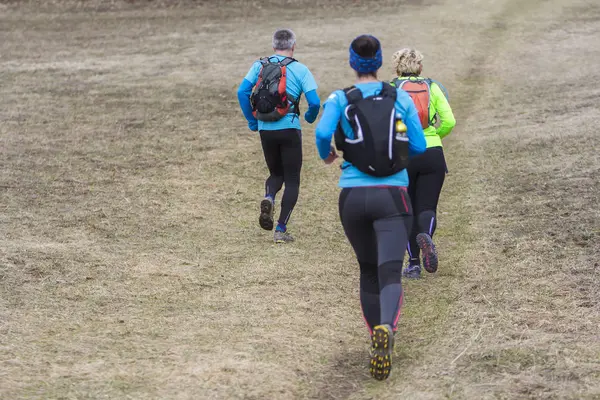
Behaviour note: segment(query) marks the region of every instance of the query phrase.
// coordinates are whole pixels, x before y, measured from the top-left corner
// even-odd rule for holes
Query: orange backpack
[[[431,79],[401,79],[397,78],[393,82],[397,88],[402,89],[408,93],[412,99],[418,112],[419,117],[423,129],[434,125],[435,121],[435,115],[431,119],[430,112],[430,88],[432,81]]]

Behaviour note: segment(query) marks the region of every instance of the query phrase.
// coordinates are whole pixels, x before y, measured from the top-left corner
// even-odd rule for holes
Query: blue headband
[[[349,52],[349,61],[351,68],[360,73],[372,73],[377,71],[382,65],[382,55],[381,46],[379,40],[373,36],[369,35],[369,36],[377,41],[379,48],[373,58],[366,58],[359,55],[352,49],[352,45],[350,45]]]

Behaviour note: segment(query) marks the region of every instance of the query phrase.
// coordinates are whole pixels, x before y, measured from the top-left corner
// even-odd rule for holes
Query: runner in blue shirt
[[[345,233],[356,255],[360,269],[360,300],[365,320],[371,334],[371,375],[378,380],[388,379],[391,368],[394,337],[401,309],[403,296],[401,281],[403,260],[408,241],[407,227],[412,224],[412,207],[407,193],[408,177],[405,167],[408,163],[408,155],[422,154],[427,146],[417,111],[409,95],[405,92],[377,79],[377,72],[383,62],[380,42],[374,36],[364,35],[356,38],[350,46],[350,66],[357,72],[357,82],[353,87],[332,93],[324,104],[324,111],[316,130],[317,148],[322,159],[329,164],[337,158],[336,150],[330,145],[334,133],[337,148],[342,147],[345,159],[339,183],[342,189],[339,200],[339,212]]]
[[[270,173],[265,184],[265,196],[260,205],[259,225],[266,230],[272,230],[274,225],[273,217],[274,213],[275,198],[285,182],[285,188],[281,204],[281,210],[274,234],[275,243],[286,243],[294,240],[287,230],[287,225],[298,198],[302,163],[302,150],[299,100],[304,92],[309,107],[303,117],[309,123],[313,123],[317,118],[320,107],[320,100],[316,91],[317,85],[311,72],[307,67],[293,58],[296,41],[295,33],[288,29],[280,29],[273,34],[273,55],[255,62],[243,80],[238,90],[238,99],[250,130],[259,131],[265,160]]]

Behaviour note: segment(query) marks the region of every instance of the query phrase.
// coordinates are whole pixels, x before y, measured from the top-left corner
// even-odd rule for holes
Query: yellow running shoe
[[[370,373],[372,377],[378,380],[384,380],[389,377],[392,365],[392,356],[394,344],[394,337],[392,327],[389,325],[379,325],[374,327],[371,339],[372,343],[370,353]]]

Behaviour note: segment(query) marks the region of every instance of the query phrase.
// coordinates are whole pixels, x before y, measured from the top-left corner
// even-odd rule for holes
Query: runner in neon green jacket
[[[409,177],[409,186],[408,190],[413,208],[414,221],[412,231],[410,235],[408,248],[410,259],[408,267],[403,272],[404,276],[410,278],[419,278],[421,273],[421,265],[420,254],[423,249],[423,267],[429,272],[436,272],[438,263],[437,253],[431,238],[434,234],[437,223],[436,211],[439,198],[447,170],[442,143],[442,139],[450,133],[454,127],[456,122],[447,98],[447,94],[441,84],[433,80],[421,76],[423,55],[418,50],[405,48],[393,54],[393,67],[398,77],[393,80],[393,84],[407,91],[411,96],[420,115],[427,145],[427,150],[422,154],[412,159],[407,170]]]

